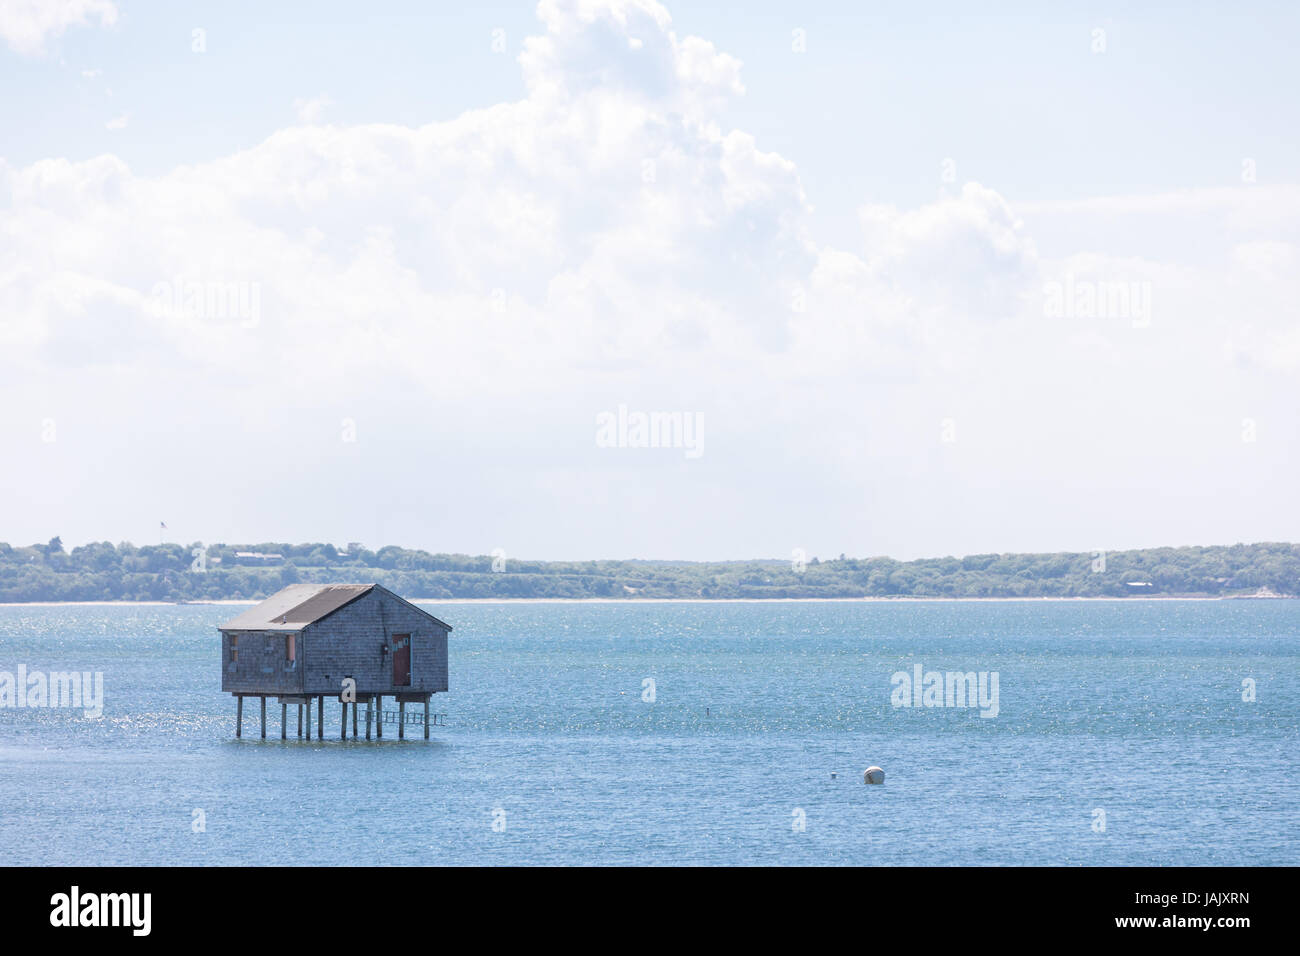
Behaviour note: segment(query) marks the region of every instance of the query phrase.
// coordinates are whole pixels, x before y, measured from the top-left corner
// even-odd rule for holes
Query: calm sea
[[[339,742],[339,704],[327,703],[324,742],[279,741],[279,706],[268,706],[268,740],[258,739],[255,705],[241,741],[234,738],[234,701],[219,692],[217,624],[239,612],[223,606],[0,608],[0,671],[101,671],[105,682],[102,718],[67,709],[0,709],[0,859],[9,864],[1271,864],[1300,864],[1300,600],[1200,602],[830,603],[738,604],[440,604],[429,608],[451,624],[451,693],[433,698],[447,722],[426,743],[417,727],[400,743],[391,724],[382,743]],[[998,715],[985,718],[978,707],[894,707],[891,674],[923,670],[997,673]],[[864,786],[861,771],[874,763],[887,772],[884,786]]]

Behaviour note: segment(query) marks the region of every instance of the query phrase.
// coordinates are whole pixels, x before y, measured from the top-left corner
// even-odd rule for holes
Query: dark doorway
[[[410,686],[411,662],[410,634],[396,634],[392,636],[393,686]]]

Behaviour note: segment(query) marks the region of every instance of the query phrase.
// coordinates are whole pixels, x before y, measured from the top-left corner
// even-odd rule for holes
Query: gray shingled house
[[[372,720],[378,736],[382,737],[384,695],[397,699],[399,738],[405,736],[406,703],[424,703],[424,736],[429,738],[429,703],[431,694],[448,691],[448,643],[449,625],[377,584],[295,584],[287,587],[219,627],[222,638],[222,691],[237,697],[237,736],[242,735],[243,698],[261,698],[261,736],[266,737],[266,698],[275,696],[281,704],[281,738],[287,738],[287,705],[298,705],[298,734],[301,738],[305,707],[308,739],[311,735],[311,701],[317,700],[319,740],[323,734],[324,703],[326,696],[341,701],[342,736],[346,736],[348,702],[353,704],[353,738],[357,737],[358,707],[365,702],[366,739],[370,739]]]

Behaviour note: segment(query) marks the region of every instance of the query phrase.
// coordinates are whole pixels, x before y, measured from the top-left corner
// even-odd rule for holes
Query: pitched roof
[[[450,626],[384,588],[374,584],[342,584],[324,585],[312,583],[300,583],[287,586],[259,604],[220,626],[220,630],[251,630],[296,631],[329,615],[374,589],[382,591],[403,602],[450,630]]]

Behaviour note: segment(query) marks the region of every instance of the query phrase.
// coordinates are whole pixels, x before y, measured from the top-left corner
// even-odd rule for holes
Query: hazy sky
[[[978,18],[960,4],[793,3],[660,5],[612,0],[474,5],[468,11],[427,3],[189,4],[0,0],[0,541],[135,540],[225,541],[324,540],[539,558],[715,558],[953,554],[1300,540],[1300,136],[1296,117],[1298,7],[1263,3],[1207,7],[1013,4]],[[637,413],[676,413],[680,447],[637,447]]]

